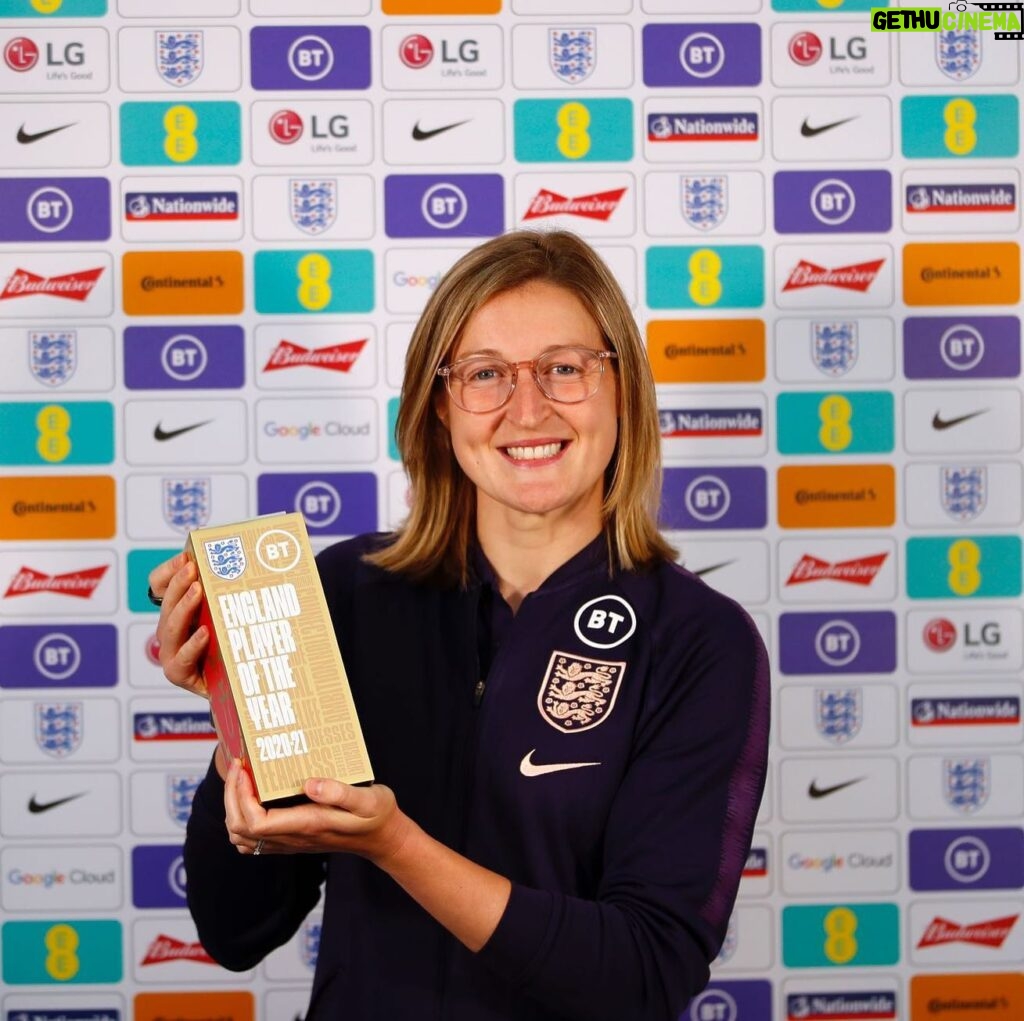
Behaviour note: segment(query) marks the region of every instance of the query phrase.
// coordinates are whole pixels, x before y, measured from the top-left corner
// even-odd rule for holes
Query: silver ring
[[[256,856],[261,855],[264,844],[264,839],[259,839],[253,849],[252,856]]]

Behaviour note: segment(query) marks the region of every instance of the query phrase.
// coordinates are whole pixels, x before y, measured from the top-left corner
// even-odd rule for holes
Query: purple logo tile
[[[774,176],[775,229],[781,233],[878,233],[890,231],[892,224],[891,175],[886,170],[845,170],[841,171],[779,171]]]
[[[117,629],[110,624],[71,625],[54,624],[37,626],[0,625],[0,688],[39,689],[77,687],[109,688],[117,685]]]
[[[771,982],[764,980],[739,980],[735,981],[711,981],[705,990],[693,999],[679,1021],[772,1021],[772,993]]]
[[[757,529],[765,527],[767,520],[767,478],[765,470],[759,467],[731,467],[703,466],[699,468],[668,468],[664,471],[661,497],[660,524],[665,529]]]
[[[168,327],[126,327],[124,335],[125,384],[130,389],[237,389],[244,385],[244,330],[236,326],[177,325]]]
[[[377,484],[376,474],[369,472],[298,474],[262,474],[257,479],[257,501],[259,514],[296,511],[303,514],[310,536],[348,536],[374,531],[378,528]]]
[[[250,44],[253,88],[259,90],[356,90],[369,88],[371,81],[371,31],[363,26],[334,27],[325,25],[282,27],[257,27],[252,29]]]
[[[911,830],[909,842],[909,880],[911,889],[919,891],[967,891],[980,889],[993,890],[1001,889],[1018,890],[1024,887],[1024,829],[1010,827],[971,830],[959,829]]]
[[[82,177],[78,178],[4,178],[0,184],[0,242],[91,241],[109,240],[111,233],[111,213],[110,184],[106,178]]]
[[[388,237],[409,238],[454,236],[465,237],[486,237],[498,235],[504,230],[503,176],[495,174],[441,176],[425,175],[393,175],[385,177],[385,231]]]
[[[824,613],[782,613],[779,620],[781,671],[786,674],[821,674],[892,673],[896,667],[896,615],[888,611],[854,612],[833,611]]]
[[[186,908],[186,879],[182,847],[178,845],[135,846],[132,851],[132,900],[134,908]]]
[[[903,339],[904,374],[909,379],[982,378],[1018,378],[1021,373],[1021,329],[1019,317],[1007,316],[913,317],[904,320]]]
[[[643,72],[645,84],[652,87],[696,87],[753,86],[762,82],[760,25],[749,23],[725,24],[696,24],[647,24],[643,30]]]

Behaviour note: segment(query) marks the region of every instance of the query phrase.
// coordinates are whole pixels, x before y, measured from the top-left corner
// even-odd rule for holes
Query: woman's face
[[[459,408],[446,391],[438,406],[440,416],[449,429],[455,458],[477,489],[478,524],[486,521],[489,515],[543,516],[553,523],[565,523],[594,532],[600,531],[605,471],[613,455],[617,438],[617,373],[608,360],[595,395],[577,404],[557,403],[541,393],[527,366],[520,367],[517,386],[508,402],[493,412],[472,413]],[[547,350],[568,345],[602,351],[608,348],[596,323],[573,292],[545,281],[535,281],[492,298],[471,316],[448,363],[484,352],[514,363],[535,359]]]

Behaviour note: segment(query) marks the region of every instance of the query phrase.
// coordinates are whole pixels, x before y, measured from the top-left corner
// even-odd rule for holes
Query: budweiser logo
[[[853,291],[866,292],[872,284],[885,260],[878,260],[831,269],[802,260],[798,264],[792,271],[782,290],[786,291],[815,286],[829,286]]]
[[[165,935],[158,935],[147,950],[145,956],[141,962],[143,966],[183,960],[212,965],[216,966],[216,962],[210,957],[199,942],[190,943]]]
[[[107,564],[96,568],[52,576],[23,566],[12,579],[3,598],[46,592],[86,599],[90,598],[108,569]]]
[[[607,221],[615,210],[627,189],[621,188],[574,198],[565,197],[542,188],[531,202],[523,218],[525,220],[557,215],[574,215],[595,220]]]
[[[792,585],[821,580],[833,580],[866,586],[870,585],[878,573],[888,554],[882,553],[875,555],[841,562],[833,563],[805,554],[795,566],[785,585]]]
[[[7,280],[3,291],[0,295],[0,300],[6,300],[24,296],[45,295],[79,301],[86,300],[104,271],[103,266],[94,269],[58,276],[46,278],[22,269],[16,269]]]
[[[957,942],[969,943],[996,948],[1001,947],[1020,915],[1013,915],[989,921],[962,925],[937,916],[926,928],[917,947],[923,948]]]
[[[362,339],[315,349],[306,348],[287,340],[281,340],[270,356],[262,371],[266,372],[300,366],[307,366],[347,373],[354,364],[368,341]]]

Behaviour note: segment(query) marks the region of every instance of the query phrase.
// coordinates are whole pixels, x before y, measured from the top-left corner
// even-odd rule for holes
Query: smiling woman
[[[378,783],[361,789],[314,775],[304,784],[309,803],[265,810],[242,771],[217,753],[193,803],[185,849],[190,908],[205,949],[226,967],[246,970],[293,936],[324,890],[323,927],[307,1021],[434,1016],[454,1021],[674,1021],[703,986],[724,938],[765,780],[769,700],[766,652],[745,611],[676,564],[657,527],[660,445],[654,389],[642,341],[621,289],[594,251],[571,234],[516,232],[490,240],[462,258],[435,289],[411,340],[396,435],[413,494],[409,518],[396,533],[358,537],[323,550],[317,564]],[[151,572],[151,588],[163,600],[158,634],[164,672],[179,687],[205,695],[201,666],[209,636],[192,622],[202,596],[193,565],[178,557]]]

